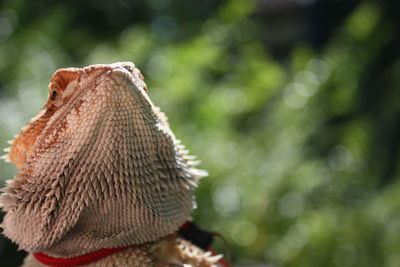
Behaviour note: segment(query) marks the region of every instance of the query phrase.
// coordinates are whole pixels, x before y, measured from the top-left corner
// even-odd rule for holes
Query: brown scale
[[[93,65],[82,69],[70,68],[55,71],[49,86],[49,97],[41,112],[16,136],[6,158],[18,167],[19,172],[7,185],[0,197],[0,204],[7,213],[2,224],[4,234],[28,252],[44,252],[50,256],[65,258],[78,256],[104,248],[131,246],[127,249],[87,266],[178,266],[185,264],[196,266],[214,266],[216,259],[193,245],[172,235],[190,216],[194,203],[193,191],[199,178],[205,176],[206,172],[195,169],[194,164],[171,132],[165,115],[153,105],[146,92],[147,88],[140,72],[132,63],[116,63],[108,65]],[[24,266],[42,266],[29,254]]]

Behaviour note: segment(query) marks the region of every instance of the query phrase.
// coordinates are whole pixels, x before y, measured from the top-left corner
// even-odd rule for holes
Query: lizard
[[[8,181],[0,196],[0,206],[6,213],[1,226],[5,235],[29,253],[24,262],[23,267],[60,266],[75,266],[68,259],[79,259],[100,253],[104,256],[81,266],[103,267],[114,266],[219,266],[220,255],[213,255],[179,236],[177,230],[190,216],[195,206],[194,191],[200,178],[207,176],[207,172],[196,168],[198,160],[189,154],[185,147],[175,136],[171,130],[166,116],[149,98],[143,76],[132,62],[118,62],[111,64],[100,64],[79,68],[65,68],[57,70],[51,77],[48,98],[43,108],[15,137],[3,158],[16,165],[18,172],[14,178]],[[71,265],[51,265],[42,259],[53,261],[65,260]]]

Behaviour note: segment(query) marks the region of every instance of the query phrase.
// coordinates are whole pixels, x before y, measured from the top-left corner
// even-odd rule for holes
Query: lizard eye
[[[51,95],[52,100],[55,100],[57,97],[57,92],[55,89],[52,93],[52,97]]]

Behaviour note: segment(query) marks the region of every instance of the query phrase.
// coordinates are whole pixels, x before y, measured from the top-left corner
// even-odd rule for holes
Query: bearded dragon
[[[53,74],[49,86],[49,96],[43,108],[14,139],[4,158],[17,166],[18,172],[14,178],[8,181],[0,198],[0,204],[6,215],[1,225],[4,234],[23,249],[30,253],[22,266],[29,267],[47,266],[41,260],[65,260],[73,265],[69,260],[93,255],[101,252],[103,256],[91,263],[82,262],[87,266],[218,266],[219,256],[214,256],[175,234],[178,228],[189,219],[195,204],[193,192],[200,178],[206,176],[206,172],[195,168],[197,162],[176,138],[170,128],[165,115],[152,102],[147,94],[147,88],[142,75],[133,63],[122,62],[105,65],[93,65],[83,68],[71,68],[59,69]],[[74,266],[70,265],[51,265],[56,266]]]

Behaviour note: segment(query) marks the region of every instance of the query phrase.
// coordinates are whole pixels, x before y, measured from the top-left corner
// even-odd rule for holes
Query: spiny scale
[[[176,231],[189,217],[194,206],[193,191],[199,178],[208,174],[204,171],[195,169],[195,158],[190,157],[169,128],[166,117],[150,100],[146,93],[147,89],[139,70],[131,63],[115,63],[108,65],[93,65],[82,69],[72,68],[58,70],[52,77],[48,101],[38,115],[10,142],[12,146],[5,157],[17,165],[19,172],[13,180],[6,185],[0,198],[0,203],[7,213],[2,225],[5,235],[29,252],[43,251],[49,255],[61,257],[73,257],[103,248],[138,245],[158,240]]]

